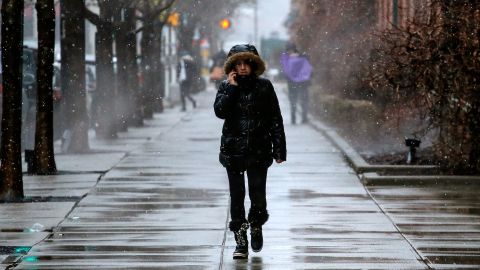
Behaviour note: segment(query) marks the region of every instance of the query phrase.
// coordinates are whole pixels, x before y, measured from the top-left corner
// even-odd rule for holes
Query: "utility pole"
[[[254,43],[257,47],[257,49],[259,45],[258,40],[258,0],[254,0]]]

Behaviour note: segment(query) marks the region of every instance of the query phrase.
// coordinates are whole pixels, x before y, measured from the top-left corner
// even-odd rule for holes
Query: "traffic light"
[[[229,29],[231,26],[231,21],[229,19],[225,18],[221,20],[220,21],[219,23],[221,28],[227,30],[225,29]]]

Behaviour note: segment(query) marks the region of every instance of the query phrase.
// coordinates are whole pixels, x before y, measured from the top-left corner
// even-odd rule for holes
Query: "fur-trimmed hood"
[[[265,62],[261,59],[255,47],[249,44],[243,45],[236,45],[232,47],[229,53],[226,61],[224,67],[225,74],[229,74],[235,67],[236,62],[241,60],[252,63],[252,69],[257,77],[263,74],[266,68]]]

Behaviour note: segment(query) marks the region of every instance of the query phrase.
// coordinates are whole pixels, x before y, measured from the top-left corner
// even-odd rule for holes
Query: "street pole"
[[[254,0],[254,42],[255,46],[259,46],[258,41],[258,0]]]

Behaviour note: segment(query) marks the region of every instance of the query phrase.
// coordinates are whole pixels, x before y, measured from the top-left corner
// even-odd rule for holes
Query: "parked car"
[[[23,74],[22,87],[22,150],[29,149],[33,149],[34,145],[36,114],[36,108],[37,86],[36,78],[37,66],[37,48],[36,42],[25,41],[24,44],[22,59]],[[61,85],[61,66],[58,60],[54,65],[53,79],[52,84],[53,88],[54,134],[54,140],[61,139],[65,129],[64,119],[62,119],[63,109],[63,93]],[[95,65],[95,59],[91,59],[88,55],[86,58],[86,87],[88,106],[88,114],[92,117],[90,110],[94,103],[96,88]],[[3,90],[1,66],[0,61],[0,120],[3,112],[2,106]],[[1,129],[1,120],[0,127]],[[1,131],[0,134],[1,139]]]
[[[90,127],[94,127],[97,120],[97,107],[98,101],[96,97],[97,92],[96,75],[96,69],[95,56],[93,55],[87,54],[85,60],[85,82],[87,103],[87,110],[89,118]]]
[[[22,72],[23,70],[22,86],[22,149],[33,149],[34,145],[34,139],[35,129],[37,84],[36,80],[37,60],[37,49],[31,43],[27,43],[27,46],[24,46],[22,58]],[[62,132],[62,126],[59,120],[60,109],[62,96],[60,85],[60,74],[58,66],[54,66],[53,88],[54,110],[54,139],[59,139]],[[0,120],[2,115],[3,110],[2,105],[3,93],[2,74],[0,71]],[[0,129],[1,127],[1,120],[0,122]]]
[[[27,151],[33,151],[34,147],[35,126],[36,118],[36,97],[37,85],[36,80],[37,58],[37,50],[32,48],[24,47],[22,57],[23,76],[22,83],[22,147]]]

